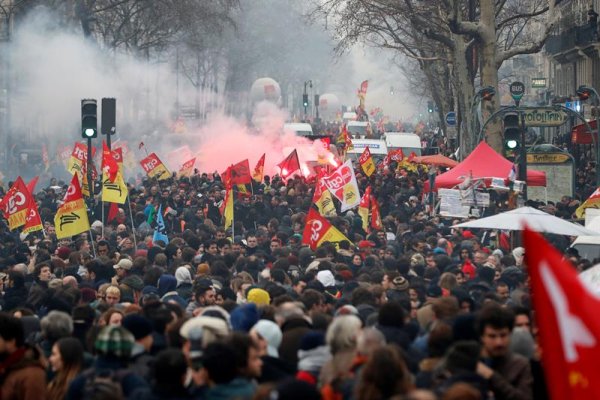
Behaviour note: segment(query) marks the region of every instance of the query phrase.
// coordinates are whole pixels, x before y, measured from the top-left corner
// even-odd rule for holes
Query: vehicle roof
[[[308,123],[285,123],[284,126],[284,128],[296,130],[311,130],[312,132],[312,126]]]
[[[369,122],[367,121],[348,121],[347,124],[347,126],[368,126],[369,124]]]

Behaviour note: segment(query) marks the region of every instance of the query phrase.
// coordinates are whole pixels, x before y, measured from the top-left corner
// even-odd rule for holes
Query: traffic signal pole
[[[520,180],[524,182],[522,194],[524,200],[527,201],[527,155],[525,143],[525,136],[526,128],[525,117],[524,112],[520,111],[519,112],[521,129],[520,130],[521,137],[520,140],[521,144],[519,148],[519,154],[518,175]]]
[[[87,179],[89,194],[90,204],[93,204],[93,200],[94,194],[92,176],[92,138],[88,136],[87,141],[87,165],[86,167]]]

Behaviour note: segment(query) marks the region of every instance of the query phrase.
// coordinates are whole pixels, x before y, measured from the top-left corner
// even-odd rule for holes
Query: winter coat
[[[31,347],[22,347],[3,361],[0,365],[0,399],[5,400],[42,400],[46,399],[46,372],[42,361],[40,352],[36,349]]]
[[[299,317],[301,318],[293,318],[285,322],[282,326],[282,340],[279,349],[279,357],[290,365],[297,365],[298,361],[298,355],[297,355],[301,340],[305,334],[311,330],[311,324],[306,319]]]

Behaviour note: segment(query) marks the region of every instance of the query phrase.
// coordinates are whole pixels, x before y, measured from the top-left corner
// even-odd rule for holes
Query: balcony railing
[[[553,55],[577,48],[578,47],[584,47],[598,41],[597,34],[594,36],[594,31],[590,25],[580,26],[574,27],[558,35],[549,36],[545,44],[545,51]]]

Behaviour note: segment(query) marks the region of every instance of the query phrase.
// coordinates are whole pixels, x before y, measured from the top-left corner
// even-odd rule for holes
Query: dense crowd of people
[[[380,205],[384,229],[364,232],[361,218],[354,210],[329,219],[349,240],[324,244],[313,250],[302,243],[305,217],[311,205],[314,183],[299,176],[285,183],[276,176],[253,184],[249,194],[236,196],[233,229],[224,230],[219,207],[225,192],[220,176],[197,173],[190,177],[143,181],[138,187],[129,184],[129,201],[110,222],[101,220],[110,213],[99,205],[93,209],[91,230],[74,238],[57,240],[52,221],[67,186],[55,180],[35,195],[46,231],[23,237],[3,226],[0,232],[0,399],[370,399],[542,399],[547,396],[529,293],[523,247],[511,247],[504,234],[451,228],[455,221],[428,214],[421,191],[428,170],[396,169],[394,164],[369,178],[357,173],[361,193],[369,184]],[[155,212],[163,209],[168,241],[153,242]],[[553,205],[556,213],[573,214],[569,201]],[[507,204],[496,197],[487,212],[494,213]],[[583,269],[589,262],[570,255],[574,264]]]

